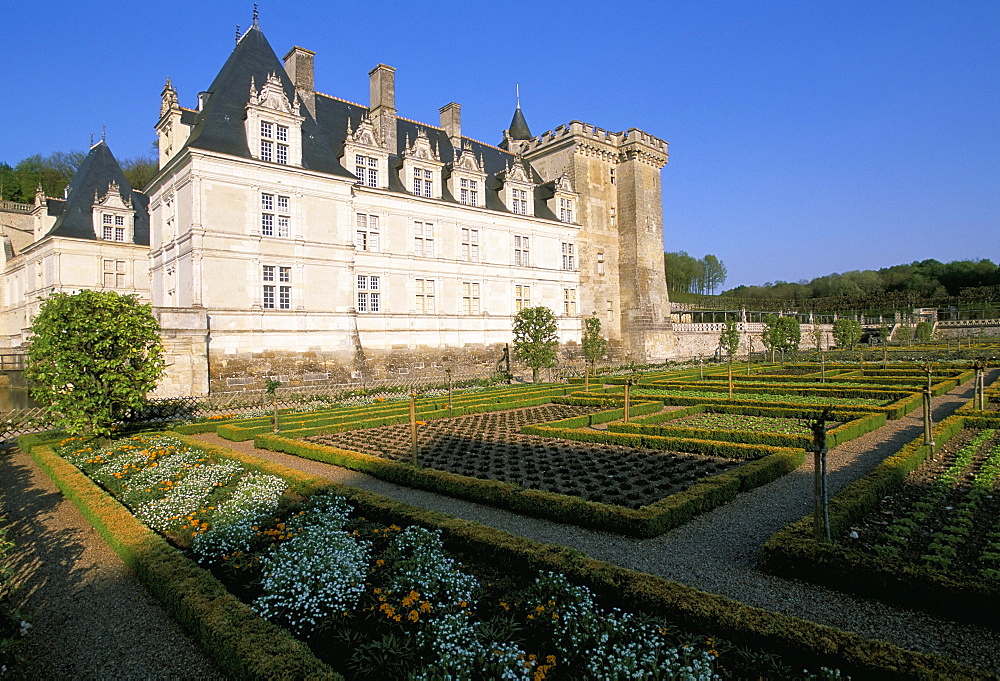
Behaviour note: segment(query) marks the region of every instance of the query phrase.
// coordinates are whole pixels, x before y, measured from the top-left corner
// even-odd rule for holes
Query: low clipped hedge
[[[55,454],[52,447],[58,442],[39,435],[20,438],[19,444],[53,480],[62,493],[76,505],[87,519],[173,617],[184,627],[219,666],[234,678],[264,679],[291,678],[342,679],[330,667],[315,657],[308,647],[279,626],[261,618],[231,593],[209,572],[174,548],[161,536],[144,525],[125,508],[74,466]],[[316,482],[303,474],[285,469],[282,473],[303,491],[315,491]],[[225,455],[230,458],[241,458],[259,469],[274,469],[271,464],[226,450]],[[197,446],[210,449],[199,442]]]
[[[608,430],[613,432],[706,440],[716,440],[781,447],[786,447],[807,449],[813,445],[813,438],[811,434],[804,434],[679,427],[629,423],[629,424],[611,424]],[[851,420],[827,431],[827,447],[832,448],[884,426],[887,420],[885,414],[870,414],[864,415],[854,414]]]
[[[384,480],[493,506],[532,516],[604,531],[645,538],[654,537],[683,524],[696,515],[726,503],[738,494],[776,479],[801,466],[805,454],[800,450],[768,450],[767,455],[738,468],[703,480],[680,492],[638,509],[634,509],[588,501],[578,497],[531,489],[523,489],[518,485],[492,480],[486,480],[413,465],[315,443],[304,442],[273,434],[255,437],[255,446],[368,473]]]
[[[953,619],[996,627],[998,623],[996,613],[1000,603],[1000,584],[973,577],[954,576],[942,571],[885,558],[834,542],[820,542],[812,534],[813,518],[811,514],[774,534],[763,548],[763,568],[776,575],[810,581],[842,591],[924,610]],[[854,482],[829,501],[831,536],[843,536],[853,524],[877,507],[882,499],[898,490],[907,476],[930,455],[931,447],[923,445],[923,434],[888,458],[871,473]],[[984,427],[979,420],[953,415],[933,428],[936,445],[942,445],[966,426]]]
[[[531,576],[539,571],[561,572],[575,582],[589,587],[605,603],[669,618],[680,627],[723,637],[737,644],[778,653],[799,666],[827,665],[858,678],[924,679],[929,678],[970,679],[984,677],[978,670],[941,656],[912,651],[819,624],[751,606],[658,577],[595,560],[571,548],[537,542],[473,522],[415,507],[377,494],[334,483],[220,448],[226,455],[294,481],[305,490],[329,489],[348,498],[361,515],[388,523],[440,529],[449,549],[475,556],[486,556],[492,565],[513,575]],[[305,645],[293,639],[286,631],[254,615],[249,608],[223,589],[217,580],[134,519],[129,512],[77,470],[35,439],[22,444],[41,450],[32,455],[109,542],[134,564],[149,587],[227,672],[238,678],[341,678],[316,659]],[[212,449],[199,441],[196,446]]]

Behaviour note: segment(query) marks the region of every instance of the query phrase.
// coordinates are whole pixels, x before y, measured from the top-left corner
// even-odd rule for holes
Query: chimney
[[[370,73],[370,116],[383,137],[387,151],[391,154],[397,154],[396,117],[396,110],[394,100],[394,76],[395,68],[380,63]]]
[[[455,151],[457,156],[461,149],[461,105],[457,103],[453,102],[446,105],[440,109],[440,124],[448,136],[452,146]]]
[[[316,53],[294,45],[283,58],[286,72],[295,87],[297,95],[311,115],[315,118],[314,58]]]

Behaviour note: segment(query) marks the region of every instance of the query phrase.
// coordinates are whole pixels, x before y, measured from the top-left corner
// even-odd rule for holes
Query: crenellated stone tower
[[[521,154],[546,181],[564,177],[579,195],[579,221],[583,226],[578,243],[582,315],[598,315],[609,338],[620,343],[626,359],[638,362],[661,361],[670,355],[674,344],[663,258],[661,170],[668,160],[668,143],[635,128],[616,134],[576,120],[530,139],[520,141],[515,134],[504,135],[511,152]]]

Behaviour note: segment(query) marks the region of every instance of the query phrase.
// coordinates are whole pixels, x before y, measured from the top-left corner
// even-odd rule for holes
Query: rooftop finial
[[[90,132],[90,145],[88,145],[92,148],[94,145],[94,133],[92,132]]]
[[[253,28],[259,28],[258,18],[259,20],[258,4],[254,2],[253,8],[254,6],[253,15]]]
[[[520,108],[519,89],[519,84],[515,84],[516,98],[516,102],[517,108]]]
[[[102,124],[102,128],[101,139],[102,142],[105,142],[106,138],[106,130],[105,125]]]
[[[240,35],[241,35],[240,30],[240,25],[236,23],[235,36],[235,41],[237,45],[239,43]]]

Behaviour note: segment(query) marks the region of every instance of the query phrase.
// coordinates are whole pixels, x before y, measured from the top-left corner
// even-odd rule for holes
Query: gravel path
[[[17,649],[17,660],[4,679],[203,679],[224,678],[220,670],[144,588],[133,573],[86,520],[71,501],[66,500],[30,457],[15,448],[0,452],[0,513],[10,525],[9,538],[15,542],[16,597],[20,608],[32,617],[32,627]]]
[[[860,599],[808,583],[771,576],[757,569],[761,548],[774,532],[812,511],[812,469],[811,456],[803,467],[657,538],[640,540],[518,515],[511,512],[401,486],[343,468],[255,448],[252,442],[233,443],[210,434],[196,436],[207,442],[226,446],[334,481],[379,493],[411,504],[464,518],[543,542],[568,546],[610,563],[654,574],[749,604],[825,624],[915,650],[938,653],[1000,675],[1000,633],[933,617],[920,612]],[[882,428],[831,450],[827,460],[831,495],[875,468],[879,463],[922,432],[922,409]],[[932,401],[934,420],[938,423],[973,396],[971,381]],[[995,380],[1000,370],[993,369],[987,381]]]

